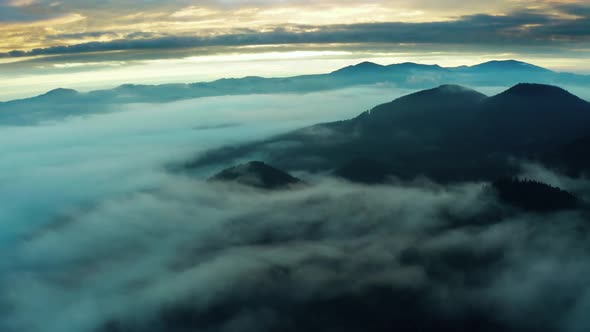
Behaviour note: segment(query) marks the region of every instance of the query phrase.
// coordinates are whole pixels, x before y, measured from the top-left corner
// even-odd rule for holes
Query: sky
[[[561,71],[590,73],[590,4],[585,0],[497,0],[485,1],[451,0],[367,0],[338,0],[320,1],[298,0],[206,0],[202,1],[174,0],[155,1],[151,0],[93,1],[71,0],[0,0],[0,80],[1,100],[30,95],[60,86],[86,90],[128,83],[153,83],[205,81],[225,77],[258,76],[282,76],[326,72],[357,62],[368,60],[384,64],[409,61],[447,66],[470,65],[489,60],[514,58]]]

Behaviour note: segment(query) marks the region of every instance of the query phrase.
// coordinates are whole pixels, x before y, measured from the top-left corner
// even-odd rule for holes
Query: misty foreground
[[[404,97],[349,120],[312,126],[254,143],[205,151],[181,167],[167,168],[160,184],[104,199],[82,208],[63,210],[60,217],[25,234],[4,255],[0,267],[0,331],[150,332],[177,331],[237,332],[264,331],[498,331],[582,332],[590,330],[590,240],[590,217],[586,159],[575,157],[583,148],[590,124],[588,103],[560,89],[541,85],[520,85],[491,98],[464,87],[445,86]],[[237,163],[242,159],[262,156],[265,162]]]
[[[371,186],[359,185],[323,177],[310,177],[314,185],[271,191],[223,181],[205,182],[178,176],[161,189],[103,203],[89,211],[70,216],[37,232],[3,261],[1,325],[3,331],[335,331],[586,331],[590,323],[586,314],[590,303],[590,283],[586,275],[590,272],[588,215],[584,209],[568,209],[547,213],[534,213],[504,203],[483,183],[441,186],[425,181]]]

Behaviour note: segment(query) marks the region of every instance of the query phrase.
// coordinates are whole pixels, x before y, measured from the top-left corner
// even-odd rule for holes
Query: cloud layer
[[[486,218],[488,211],[498,211],[498,203],[478,184],[442,188],[425,182],[385,187],[363,187],[315,177],[311,188],[272,194],[239,187],[209,184],[187,178],[171,176],[159,189],[104,201],[87,212],[74,213],[55,224],[40,229],[9,253],[0,270],[2,328],[6,331],[183,331],[197,328],[204,331],[289,331],[330,329],[383,331],[393,328],[421,331],[437,328],[459,331],[523,331],[585,331],[590,325],[586,315],[590,285],[585,276],[589,272],[586,217],[576,213],[548,215],[509,214]]]
[[[365,23],[342,25],[292,25],[266,28],[262,31],[254,28],[244,29],[233,29],[221,34],[194,35],[158,33],[131,33],[120,39],[115,32],[101,31],[63,34],[51,37],[57,39],[94,37],[98,38],[111,36],[110,41],[97,41],[54,46],[29,50],[15,50],[1,54],[5,57],[16,57],[78,53],[151,49],[170,49],[215,46],[237,46],[303,44],[314,44],[387,43],[450,44],[492,45],[496,44],[513,45],[547,46],[554,44],[570,47],[577,44],[586,45],[590,40],[590,31],[587,27],[590,19],[586,14],[589,10],[584,6],[563,6],[565,12],[576,17],[564,17],[535,10],[513,12],[507,15],[495,15],[483,14],[463,16],[454,21],[422,23],[403,23],[399,22]]]
[[[590,326],[586,313],[590,304],[588,216],[583,211],[544,215],[526,214],[501,205],[482,183],[470,183],[444,187],[425,180],[370,187],[341,182],[322,175],[298,174],[312,185],[295,191],[270,193],[228,184],[207,183],[202,179],[221,169],[224,163],[186,175],[168,171],[166,165],[224,144],[263,137],[311,123],[350,117],[401,92],[382,87],[344,90],[318,94],[211,98],[156,105],[142,104],[126,105],[120,113],[101,114],[31,127],[0,128],[3,136],[1,169],[0,248],[3,253],[0,270],[0,331],[60,332],[181,331],[196,329],[214,332],[356,330],[388,331],[394,329],[473,331],[586,331]],[[526,166],[526,174],[586,196],[590,189],[586,181],[573,181],[534,166]]]
[[[370,87],[302,95],[277,95],[204,98],[165,104],[144,104],[118,105],[114,111],[111,105],[94,105],[114,112],[76,117],[36,126],[13,127],[0,126],[3,139],[0,150],[4,157],[0,163],[0,194],[4,202],[0,207],[0,247],[26,233],[30,227],[48,222],[71,209],[91,205],[102,197],[149,189],[167,178],[165,169],[169,164],[187,159],[208,149],[234,143],[265,138],[271,135],[315,123],[350,117],[362,110],[405,93],[388,87]],[[43,123],[43,111],[35,116]]]

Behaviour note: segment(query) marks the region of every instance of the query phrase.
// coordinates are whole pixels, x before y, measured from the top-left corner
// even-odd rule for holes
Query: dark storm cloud
[[[16,51],[0,54],[4,57],[17,57],[126,50],[163,49],[173,49],[212,46],[233,46],[279,44],[314,43],[419,43],[481,45],[491,45],[495,44],[541,46],[558,45],[562,46],[574,43],[584,43],[590,41],[589,18],[565,19],[535,11],[523,11],[504,16],[482,14],[462,17],[457,21],[424,23],[373,23],[346,25],[316,26],[293,26],[289,28],[276,28],[269,32],[260,32],[247,29],[232,33],[210,37],[190,36],[167,36],[149,39],[149,35],[142,35],[142,40],[129,38],[103,42],[92,42],[66,46],[39,48],[29,51]]]

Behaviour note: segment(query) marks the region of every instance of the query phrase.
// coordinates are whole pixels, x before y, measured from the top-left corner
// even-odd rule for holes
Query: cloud
[[[57,332],[179,331],[194,328],[205,331],[313,331],[337,328],[344,331],[367,330],[381,331],[414,326],[416,331],[441,329],[457,331],[586,331],[590,325],[587,314],[590,284],[585,276],[590,272],[587,215],[583,212],[567,212],[542,216],[517,212],[502,206],[480,182],[443,186],[424,180],[370,187],[342,182],[322,175],[300,174],[312,185],[296,191],[270,193],[228,184],[211,184],[202,180],[227,165],[223,161],[189,175],[168,171],[166,165],[225,144],[260,138],[316,122],[350,117],[399,93],[386,87],[342,90],[312,94],[208,98],[157,105],[143,104],[123,105],[120,112],[80,117],[45,125],[18,128],[0,127],[3,138],[0,166],[1,225],[0,298],[0,331]]]
[[[30,6],[38,2],[36,1],[38,0],[9,0],[7,4],[8,6],[17,7],[25,7]]]
[[[14,6],[11,4],[2,4],[0,1],[0,21],[5,22],[12,22],[33,21],[39,19],[40,17],[36,15],[28,15],[22,12],[19,8]]]
[[[0,326],[6,331],[174,331],[193,328],[208,331],[316,330],[339,327],[349,332],[361,328],[377,331],[411,325],[417,330],[448,329],[471,332],[474,325],[484,330],[520,331],[524,330],[577,331],[588,328],[590,321],[578,313],[585,308],[590,285],[584,276],[590,271],[587,254],[588,235],[574,230],[584,224],[583,216],[574,213],[545,216],[518,214],[480,223],[486,211],[498,210],[495,202],[478,183],[444,188],[434,185],[414,184],[368,187],[353,185],[319,177],[306,189],[271,194],[245,188],[212,184],[172,175],[158,189],[104,201],[87,212],[70,214],[63,222],[39,230],[12,251],[3,267],[6,272],[0,279],[6,316]],[[48,308],[41,299],[52,299]],[[323,319],[309,319],[315,314]]]
[[[109,31],[93,31],[91,32],[69,33],[48,36],[49,39],[53,39],[57,40],[64,39],[82,39],[91,38],[112,37],[116,37],[117,33]],[[132,35],[135,36],[137,35]]]
[[[575,2],[573,3],[563,3],[555,5],[555,8],[559,10],[564,13],[578,17],[583,18],[588,18],[590,15],[590,5],[583,3],[579,2]]]
[[[89,205],[105,196],[125,194],[138,188],[150,189],[167,177],[165,169],[171,163],[182,161],[209,149],[227,144],[259,139],[307,125],[352,116],[359,111],[389,100],[404,93],[391,87],[368,87],[321,93],[259,96],[214,97],[163,104],[145,104],[93,105],[96,113],[86,112],[60,119],[53,114],[47,123],[46,112],[57,111],[40,108],[28,116],[43,125],[18,127],[2,126],[0,130],[4,138],[0,150],[5,157],[0,162],[0,194],[4,199],[0,212],[2,223],[0,235],[0,247],[27,232],[31,225],[43,224],[72,209]],[[227,126],[229,118],[234,126]],[[307,106],[301,109],[301,102]]]
[[[513,12],[509,15],[490,15],[484,14],[464,16],[455,21],[424,23],[370,23],[346,25],[314,26],[298,26],[282,27],[263,32],[252,29],[243,29],[239,32],[209,36],[185,36],[181,35],[136,39],[121,39],[104,42],[91,42],[73,45],[39,48],[28,51],[14,51],[2,54],[6,57],[15,57],[128,50],[192,48],[211,46],[235,46],[280,44],[369,43],[413,43],[436,44],[515,44],[525,44],[531,46],[545,46],[556,43],[580,43],[589,42],[590,31],[582,26],[587,18],[574,20],[561,18],[536,11]]]

